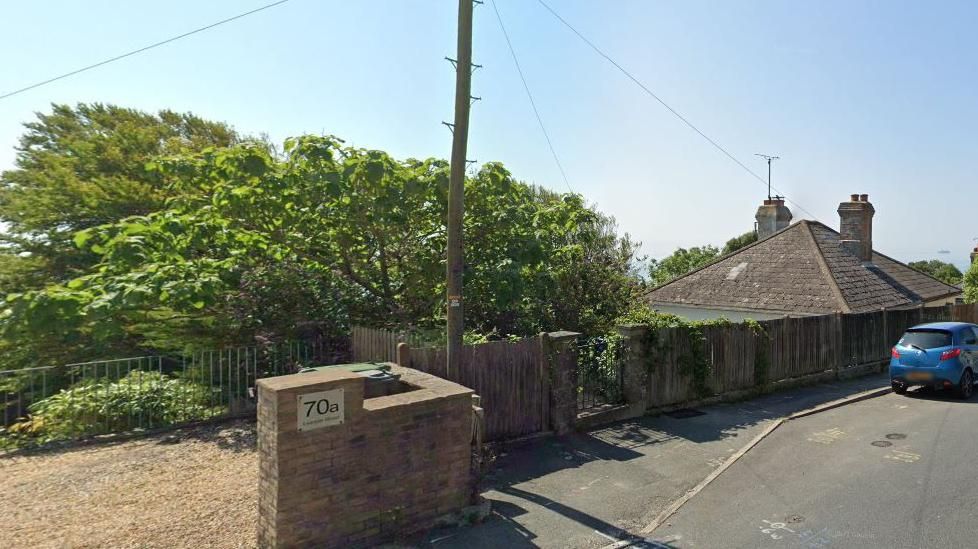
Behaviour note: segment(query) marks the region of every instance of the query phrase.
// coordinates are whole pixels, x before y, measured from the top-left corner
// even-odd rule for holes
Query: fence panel
[[[762,323],[768,335],[767,347],[767,352],[769,364],[768,379],[773,380],[783,379],[791,377],[790,369],[792,362],[788,355],[787,357],[785,341],[786,319],[780,319],[778,320],[773,320]]]
[[[649,379],[648,391],[650,406],[665,406],[689,400],[695,398],[692,377],[689,372],[684,357],[689,356],[691,351],[691,345],[688,330],[684,328],[669,328],[660,330],[657,334],[656,356]]]
[[[459,383],[474,390],[482,399],[482,406],[485,411],[487,440],[494,440],[517,437],[547,430],[549,422],[549,395],[546,382],[548,373],[546,368],[539,338],[529,338],[514,342],[502,341],[463,346],[463,354],[460,371],[446,376],[447,356],[444,347],[411,348],[409,362],[406,366]]]
[[[351,357],[354,362],[397,362],[397,347],[399,343],[407,343],[413,347],[423,347],[426,338],[424,334],[419,332],[406,330],[391,330],[380,328],[371,328],[360,326],[353,326],[351,330]]]
[[[712,366],[710,379],[708,385],[715,392],[719,393],[746,388],[754,384],[754,370],[756,350],[755,334],[749,327],[743,324],[727,326],[708,326],[703,329],[705,353]]]
[[[921,323],[952,321],[952,305],[947,306],[938,306],[918,308],[918,318]]]
[[[951,312],[949,320],[978,324],[978,304],[955,304],[950,307]]]
[[[895,345],[905,331],[911,327],[921,323],[923,318],[927,318],[928,314],[928,309],[913,308],[911,309],[905,309],[891,310],[887,311],[886,320],[886,345],[888,349]],[[943,311],[947,310],[945,307],[938,308]]]
[[[888,339],[884,326],[884,321],[888,311],[874,312],[842,315],[842,357],[843,363],[838,367],[850,367],[869,364],[882,361],[888,357],[892,344]]]

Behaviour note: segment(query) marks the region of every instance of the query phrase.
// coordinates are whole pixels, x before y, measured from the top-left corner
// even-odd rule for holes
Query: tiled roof
[[[873,265],[867,265],[841,248],[837,232],[818,222],[803,220],[769,237],[722,258],[713,263],[652,290],[646,297],[653,304],[670,304],[709,308],[751,310],[770,312],[821,314],[836,312],[862,312],[911,305],[960,293],[960,289],[948,285],[881,254],[874,252]]]

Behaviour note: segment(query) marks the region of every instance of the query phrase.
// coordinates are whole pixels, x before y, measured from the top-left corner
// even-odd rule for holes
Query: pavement
[[[774,422],[793,413],[871,389],[889,386],[888,378],[882,374],[857,379],[790,390],[740,402],[714,405],[697,409],[703,414],[681,419],[663,415],[619,422],[583,433],[537,439],[498,450],[495,462],[484,483],[482,495],[492,502],[492,512],[488,520],[470,527],[438,529],[428,533],[421,545],[440,548],[519,547],[599,547],[634,538],[665,509],[717,469],[731,456]],[[721,475],[720,480],[730,474],[731,468]]]
[[[942,391],[926,391],[902,396],[890,394],[785,423],[734,464],[650,535],[650,540],[632,546],[708,548],[748,547],[759,548],[949,548],[978,546],[975,525],[978,514],[978,428],[978,398],[963,402]]]

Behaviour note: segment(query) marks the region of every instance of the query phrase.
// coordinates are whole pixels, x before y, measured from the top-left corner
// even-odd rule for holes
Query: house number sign
[[[297,395],[298,403],[298,422],[297,427],[299,432],[330,426],[342,424],[344,420],[344,389],[336,389],[324,391]]]

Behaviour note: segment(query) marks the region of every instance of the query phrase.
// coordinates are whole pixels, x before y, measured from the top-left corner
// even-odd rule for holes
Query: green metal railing
[[[245,346],[195,352],[184,356],[144,356],[5,371],[0,372],[0,449],[9,449],[93,436],[144,431],[172,427],[211,419],[254,415],[256,402],[254,390],[257,379],[293,373],[303,366],[331,363],[332,357],[324,356],[328,350],[320,341],[308,342],[291,342],[266,346]]]

